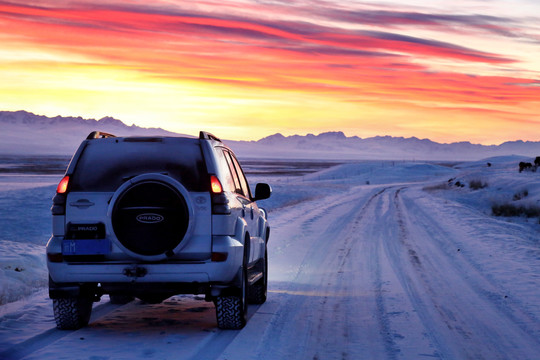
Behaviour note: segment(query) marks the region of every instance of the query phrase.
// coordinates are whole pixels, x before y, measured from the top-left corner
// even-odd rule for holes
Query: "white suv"
[[[107,133],[93,132],[82,143],[73,157],[53,199],[53,233],[47,245],[47,263],[49,271],[49,292],[57,325],[61,329],[76,329],[88,324],[93,302],[98,301],[101,295],[109,294],[113,302],[127,302],[136,297],[146,302],[158,303],[175,294],[205,294],[207,300],[215,303],[218,327],[225,329],[240,329],[246,324],[248,302],[261,304],[266,301],[268,260],[267,245],[270,231],[266,213],[254,201],[268,198],[272,194],[269,184],[257,184],[253,197],[241,167],[232,151],[213,135],[201,131],[199,138],[179,137],[116,137]]]

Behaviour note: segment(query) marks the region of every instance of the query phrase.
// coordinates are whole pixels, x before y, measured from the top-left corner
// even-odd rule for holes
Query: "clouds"
[[[262,44],[292,49],[291,44],[296,46],[299,51],[317,46],[320,52],[346,54],[348,48],[351,55],[362,55],[361,51],[366,51],[363,55],[372,56],[373,52],[365,49],[384,49],[392,53],[403,51],[411,55],[427,53],[443,57],[447,56],[482,62],[510,62],[510,59],[442,41],[409,36],[389,31],[365,31],[351,29],[344,25],[374,25],[390,29],[402,26],[423,26],[440,27],[444,31],[452,30],[448,25],[458,25],[481,28],[500,33],[511,33],[499,24],[513,24],[512,20],[490,16],[467,16],[428,14],[394,11],[348,11],[337,9],[313,10],[314,15],[337,22],[332,26],[325,26],[314,24],[312,19],[299,20],[263,19],[250,15],[231,14],[218,11],[202,11],[194,9],[188,10],[170,6],[152,6],[135,3],[114,3],[108,4],[80,3],[73,8],[57,7],[44,3],[40,6],[30,6],[0,1],[0,12],[4,17],[29,22],[57,25],[69,30],[82,31],[76,28],[99,29],[112,32],[133,32],[154,34],[158,43],[161,36],[187,36],[213,38],[217,41],[236,41],[243,40],[245,45],[257,46]],[[309,11],[296,9],[299,14]],[[426,53],[426,47],[432,50]],[[267,8],[262,6],[261,12]]]
[[[474,14],[469,15],[440,13],[429,13],[405,11],[373,10],[367,10],[347,11],[339,9],[326,9],[329,11],[318,11],[317,14],[322,18],[329,18],[336,21],[343,21],[353,23],[366,24],[378,26],[384,24],[393,28],[419,27],[434,28],[446,31],[458,31],[458,29],[464,27],[470,29],[474,28],[494,33],[501,35],[514,37],[512,29],[519,25],[515,20],[499,16],[494,16]]]
[[[268,96],[274,97],[277,91],[300,98],[324,95],[332,106],[340,102],[400,101],[430,108],[434,103],[462,109],[473,103],[476,108],[496,106],[519,117],[531,117],[530,109],[540,96],[535,80],[540,72],[540,66],[529,50],[538,46],[534,40],[540,37],[537,27],[530,19],[506,17],[500,14],[444,13],[427,8],[415,9],[358,3],[322,1],[270,2],[235,1],[205,2],[155,2],[151,4],[132,1],[80,2],[37,1],[32,4],[0,1],[0,24],[11,32],[1,35],[5,48],[28,48],[45,53],[63,54],[65,66],[75,66],[84,73],[86,66],[102,66],[108,73],[117,71],[141,82],[164,82],[182,87],[209,87],[208,92],[230,87],[235,96],[245,96],[253,89],[259,89],[261,101]],[[17,71],[25,72],[25,67],[36,66],[36,59],[23,59],[19,62]],[[40,61],[44,72],[49,66],[57,71],[58,62]],[[302,113],[300,106],[294,113]]]
[[[480,28],[500,34],[512,34],[510,28],[505,28],[500,24],[515,24],[513,20],[490,16],[428,14],[394,11],[348,11],[337,9],[312,10],[318,17],[336,22],[332,25],[316,25],[311,18],[291,20],[259,18],[249,14],[244,15],[215,11],[205,11],[160,5],[152,6],[135,3],[80,3],[72,8],[53,6],[44,2],[39,6],[30,6],[0,1],[0,14],[13,21],[54,25],[78,32],[85,28],[113,32],[128,32],[153,34],[158,44],[160,39],[176,36],[213,39],[217,41],[242,41],[245,46],[262,46],[307,52],[317,46],[319,53],[338,53],[356,56],[374,56],[372,49],[383,49],[389,52],[379,54],[383,56],[402,51],[412,56],[416,54],[458,58],[471,61],[503,63],[513,61],[504,57],[444,41],[405,35],[398,32],[352,29],[348,26],[372,25],[389,29],[403,27],[437,27],[444,31],[452,31],[451,25],[457,25]],[[308,9],[295,9],[299,14],[306,13]],[[263,5],[261,11],[267,10]],[[38,41],[39,34],[35,34]]]

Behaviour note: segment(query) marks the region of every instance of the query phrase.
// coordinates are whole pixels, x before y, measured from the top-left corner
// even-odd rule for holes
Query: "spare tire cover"
[[[135,183],[123,190],[114,202],[111,219],[113,230],[120,244],[127,250],[144,257],[153,257],[163,254],[167,256],[172,256],[174,251],[183,239],[188,229],[190,219],[189,210],[183,195],[171,185],[161,181],[149,179]]]

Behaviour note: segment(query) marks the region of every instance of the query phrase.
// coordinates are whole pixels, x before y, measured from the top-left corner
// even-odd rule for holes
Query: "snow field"
[[[50,208],[56,185],[62,176],[56,175],[1,175],[0,180],[0,219],[2,219],[0,229],[0,305],[23,298],[48,285],[44,247],[51,233]]]
[[[518,174],[516,158],[501,158],[456,166],[415,163],[381,162],[348,163],[300,177],[253,176],[250,183],[269,182],[274,190],[273,197],[258,204],[268,210],[272,229],[269,245],[270,264],[268,301],[260,306],[249,306],[250,320],[242,331],[222,331],[216,328],[214,306],[195,296],[176,296],[154,306],[136,300],[124,306],[111,305],[105,298],[96,306],[90,326],[74,332],[55,331],[51,305],[45,290],[0,307],[0,355],[12,359],[127,359],[148,358],[171,359],[410,359],[424,358],[455,359],[475,358],[496,359],[535,359],[540,351],[540,243],[540,225],[533,220],[496,218],[490,215],[490,198],[510,195],[523,186],[528,189],[527,201],[538,201],[539,174]],[[37,219],[37,228],[27,229],[17,239],[18,230],[32,223],[6,225],[10,239],[1,238],[5,250],[15,256],[10,266],[19,266],[26,251],[36,268],[45,268],[37,259],[39,248],[45,246],[38,227],[48,228],[50,199],[56,184],[47,188],[20,186],[0,193],[1,208],[9,208],[20,199],[36,197],[27,217],[15,216],[12,221],[30,218]],[[485,177],[490,186],[479,190],[446,186],[450,178],[468,180]],[[27,271],[27,278],[42,277],[41,273]],[[2,269],[9,259],[6,255],[0,255]],[[14,271],[0,279],[15,278]],[[45,200],[47,209],[38,207]]]
[[[480,209],[487,215],[491,214],[493,204],[511,204],[517,206],[531,206],[540,208],[540,172],[523,171],[522,173],[518,173],[518,165],[520,161],[530,161],[532,159],[518,156],[508,156],[506,157],[498,157],[456,166],[459,172],[453,179],[452,184],[445,184],[451,186],[458,181],[465,184],[466,188],[461,191],[438,192],[438,195],[450,200],[458,201],[462,204],[469,206],[475,209]],[[472,192],[468,187],[472,181],[482,182],[486,187]],[[528,222],[536,222],[539,218],[533,218]],[[492,166],[487,166],[488,161]]]

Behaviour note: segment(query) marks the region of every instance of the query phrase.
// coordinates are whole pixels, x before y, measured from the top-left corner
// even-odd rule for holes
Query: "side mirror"
[[[256,184],[254,201],[266,199],[270,197],[272,191],[271,186],[265,183],[259,183],[257,184]]]

